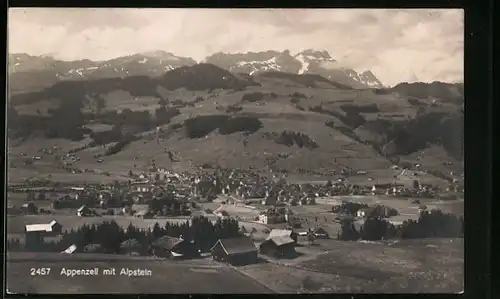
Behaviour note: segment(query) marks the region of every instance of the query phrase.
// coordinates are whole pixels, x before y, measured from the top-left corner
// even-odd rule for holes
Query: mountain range
[[[9,85],[12,93],[17,93],[40,90],[61,81],[68,80],[89,80],[107,78],[122,78],[132,76],[144,76],[157,77],[162,75],[166,72],[184,66],[191,66],[197,64],[197,60],[187,57],[181,57],[165,51],[155,51],[120,57],[104,61],[92,61],[87,59],[71,61],[62,61],[46,56],[33,56],[26,54],[9,54]],[[243,74],[255,75],[270,71],[297,74],[311,74],[320,75],[328,80],[355,88],[383,88],[382,84],[371,71],[359,73],[352,69],[339,66],[339,62],[332,58],[327,51],[318,51],[309,49],[293,55],[288,51],[276,51],[254,52],[231,54],[220,52],[207,57],[201,62],[215,65],[236,74]]]
[[[215,54],[200,62],[164,52],[143,53],[101,62],[86,60],[66,62],[47,57],[36,57],[20,54],[10,56],[10,90],[8,113],[8,135],[19,155],[41,146],[74,147],[77,141],[82,159],[88,166],[97,163],[91,154],[108,144],[114,151],[101,153],[112,163],[99,165],[99,169],[113,174],[117,178],[129,172],[133,154],[143,151],[163,165],[170,165],[181,171],[209,163],[230,168],[252,168],[299,175],[331,176],[345,168],[371,172],[373,179],[393,180],[392,164],[397,164],[416,171],[424,169],[430,181],[451,181],[456,178],[449,174],[463,172],[463,133],[464,85],[438,82],[426,83],[402,83],[390,88],[375,87],[370,73],[359,74],[340,68],[327,70],[328,66],[338,63],[326,52],[303,52],[293,56],[288,52],[267,51],[259,53],[235,54]],[[48,171],[27,166],[21,176]],[[165,145],[177,155],[175,164],[165,156]],[[162,129],[162,141],[151,142],[157,128]],[[115,165],[129,165],[118,170]]]

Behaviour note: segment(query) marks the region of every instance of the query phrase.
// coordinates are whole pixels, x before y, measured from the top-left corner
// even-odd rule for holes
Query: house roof
[[[81,212],[85,210],[88,210],[87,206],[83,205],[78,209],[78,212]]]
[[[174,247],[183,242],[183,240],[182,239],[169,236],[162,236],[154,241],[151,245],[154,247],[157,247],[169,250],[173,249]]]
[[[64,253],[71,254],[76,251],[77,247],[74,243],[73,245],[72,245],[62,252],[60,253]]]
[[[281,246],[294,243],[295,242],[291,237],[287,236],[273,236],[275,237],[268,238],[265,242],[271,241],[278,246]]]
[[[126,247],[130,248],[131,247],[139,247],[141,246],[139,242],[135,239],[129,239],[120,243],[120,246],[121,248]]]
[[[218,244],[220,243],[222,246],[225,252],[230,255],[233,254],[245,253],[250,252],[257,251],[257,249],[254,243],[251,238],[245,237],[236,237],[238,238],[219,239],[212,249]]]
[[[55,225],[59,223],[58,222],[54,220],[47,224],[30,224],[25,226],[26,233],[27,232],[52,232]]]
[[[293,231],[292,230],[278,229],[273,229],[269,234],[268,238],[266,239],[270,239],[276,237],[290,237],[293,233]]]

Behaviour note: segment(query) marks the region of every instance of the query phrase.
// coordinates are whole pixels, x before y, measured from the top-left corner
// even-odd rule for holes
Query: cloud
[[[437,10],[311,9],[139,9],[29,8],[25,9],[10,9],[8,16],[9,52],[23,52],[34,55],[51,54],[57,58],[66,60],[86,58],[100,60],[147,51],[164,50],[180,56],[187,56],[200,60],[215,52],[240,52],[289,49],[293,53],[309,48],[327,51],[342,64],[360,71],[370,68],[383,83],[391,85],[417,77],[423,81],[446,80],[458,81],[463,79],[463,10]]]

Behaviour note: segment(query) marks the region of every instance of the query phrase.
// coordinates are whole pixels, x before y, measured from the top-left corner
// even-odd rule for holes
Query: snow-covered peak
[[[212,64],[235,73],[243,73],[254,75],[265,72],[281,72],[295,74],[314,74],[322,76],[334,82],[358,88],[376,87],[376,89],[383,86],[372,72],[368,71],[359,73],[335,60],[327,51],[319,51],[311,49],[307,49],[293,55],[288,50],[282,51],[271,50],[259,52],[233,53],[216,53],[206,58],[205,63]],[[58,79],[73,79],[102,78],[132,76],[157,76],[179,67],[195,65],[196,61],[188,57],[178,56],[166,51],[150,51],[112,59],[105,61],[80,60],[76,61],[62,61],[23,54],[9,54],[9,72],[13,73],[42,70]]]
[[[296,57],[301,55],[311,60],[316,59],[314,60],[330,61],[334,61],[334,59],[330,56],[329,52],[325,50],[323,51],[319,51],[311,49],[307,49],[305,50],[300,52],[295,55]]]
[[[322,64],[332,62],[336,62],[330,55],[327,51],[317,51],[308,49],[298,53],[294,57],[294,59],[298,60],[301,64],[300,70],[298,72],[299,74],[303,74],[308,72],[313,64],[315,66],[322,66]]]
[[[365,71],[359,75],[360,82],[361,82],[371,87],[374,87],[379,88],[384,86],[382,84],[370,70],[366,70],[368,71]]]

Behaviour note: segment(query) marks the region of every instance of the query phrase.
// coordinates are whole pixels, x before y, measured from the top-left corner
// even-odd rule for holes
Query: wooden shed
[[[245,237],[236,237],[238,238],[219,239],[216,243],[211,249],[212,258],[217,261],[225,262],[236,266],[257,263],[258,250],[251,238]]]

